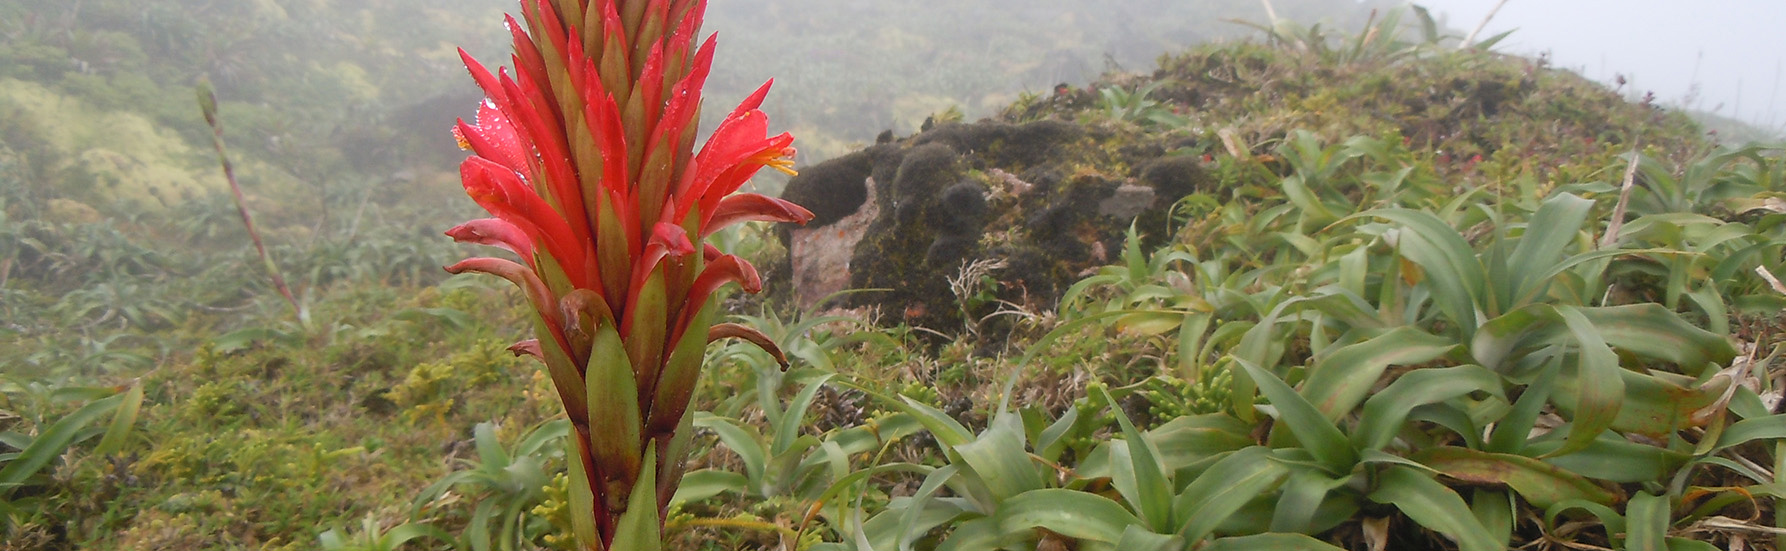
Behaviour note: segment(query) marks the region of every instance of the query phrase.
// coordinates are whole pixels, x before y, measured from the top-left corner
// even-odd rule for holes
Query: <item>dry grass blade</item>
[[[1502,7],[1506,4],[1508,0],[1500,0],[1485,16],[1481,22],[1463,39],[1459,46],[1460,50],[1467,49],[1474,43],[1475,39],[1479,34],[1495,16]]]
[[[1769,284],[1772,289],[1781,294],[1786,294],[1786,284],[1784,284],[1769,270],[1764,266],[1757,265],[1755,272]]]
[[[1745,521],[1723,516],[1712,516],[1703,519],[1693,525],[1693,530],[1734,531],[1767,534],[1778,536],[1786,536],[1786,528],[1768,526],[1754,522]]]
[[[1622,182],[1618,201],[1609,222],[1607,230],[1598,245],[1601,250],[1611,247],[1617,242],[1624,220],[1633,188],[1635,177],[1639,164],[1639,150],[1634,148]]]

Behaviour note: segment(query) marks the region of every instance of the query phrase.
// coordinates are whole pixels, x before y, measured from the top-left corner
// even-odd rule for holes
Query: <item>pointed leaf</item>
[[[1502,396],[1500,377],[1480,366],[1465,365],[1447,368],[1426,368],[1406,373],[1367,401],[1352,438],[1352,444],[1358,449],[1383,449],[1405,425],[1408,416],[1416,407],[1443,402],[1477,392],[1482,392],[1497,396]]]
[[[1208,546],[1201,548],[1201,551],[1342,551],[1344,549],[1302,534],[1267,533],[1257,535],[1221,538],[1212,541]]]
[[[608,549],[634,551],[656,551],[661,549],[660,520],[658,514],[658,500],[656,496],[656,468],[645,468],[627,500],[626,510],[617,521],[613,543]],[[656,442],[647,443],[643,458],[643,464],[657,466]]]
[[[1386,368],[1392,365],[1420,364],[1437,359],[1456,347],[1455,339],[1436,336],[1412,327],[1402,327],[1368,340],[1340,348],[1315,364],[1301,388],[1300,394],[1307,399],[1331,421],[1336,421],[1352,412],[1379,382]]]
[[[1173,501],[1174,523],[1179,524],[1176,534],[1189,543],[1198,542],[1209,536],[1221,523],[1248,503],[1276,487],[1288,474],[1288,468],[1270,458],[1270,449],[1260,446],[1255,446],[1232,453],[1218,461],[1188,485]]]
[[[1450,446],[1442,446],[1425,450],[1415,455],[1413,459],[1452,478],[1475,484],[1493,484],[1509,486],[1534,506],[1545,508],[1565,500],[1582,500],[1609,505],[1617,501],[1617,496],[1577,474],[1532,458],[1516,455],[1485,452]]]
[[[1640,492],[1631,498],[1626,510],[1626,525],[1627,529],[1624,549],[1631,551],[1668,551],[1666,536],[1670,523],[1670,505],[1668,499],[1645,492]]]
[[[1404,514],[1425,528],[1438,532],[1458,543],[1460,551],[1499,551],[1503,549],[1480,523],[1459,495],[1425,474],[1406,467],[1394,466],[1384,471],[1378,481],[1378,488],[1368,496],[1372,501],[1394,505]]]
[[[997,516],[1000,529],[1007,534],[1025,534],[1036,528],[1043,528],[1075,539],[1111,543],[1117,542],[1128,527],[1141,526],[1141,521],[1115,501],[1092,493],[1063,489],[1038,489],[1019,494],[1001,504]]]
[[[1172,499],[1168,480],[1160,462],[1156,459],[1159,455],[1152,442],[1142,436],[1115,399],[1106,388],[1099,386],[1095,389],[1101,393],[1105,402],[1110,404],[1120,426],[1126,443],[1126,455],[1130,458],[1128,474],[1134,484],[1132,491],[1125,494],[1132,507],[1136,508],[1150,530],[1158,532],[1168,531],[1171,527]]]
[[[1305,400],[1286,384],[1268,371],[1244,359],[1234,358],[1236,362],[1277,410],[1280,426],[1288,429],[1297,439],[1324,467],[1335,473],[1348,473],[1357,461],[1357,453],[1345,435],[1316,408]]]

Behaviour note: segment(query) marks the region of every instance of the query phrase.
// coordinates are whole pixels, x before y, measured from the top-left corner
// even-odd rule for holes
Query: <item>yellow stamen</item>
[[[452,129],[452,134],[456,141],[457,145],[461,150],[468,151],[472,149],[471,145],[459,128],[456,127]]]
[[[778,157],[765,164],[769,167],[790,176],[797,176],[797,171],[793,169],[794,161],[788,158],[782,158]]]

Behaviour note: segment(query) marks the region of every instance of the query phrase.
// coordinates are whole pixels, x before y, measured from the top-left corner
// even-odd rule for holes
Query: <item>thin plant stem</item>
[[[234,201],[248,234],[260,257],[275,287],[293,309],[302,327],[309,328],[309,314],[294,296],[276,264],[271,258],[255,226],[240,185],[233,173],[233,166],[227,154],[223,140],[218,108],[214,90],[208,79],[201,79],[197,89],[198,101],[206,121],[212,130],[213,145],[219,157],[221,166],[232,193]]]

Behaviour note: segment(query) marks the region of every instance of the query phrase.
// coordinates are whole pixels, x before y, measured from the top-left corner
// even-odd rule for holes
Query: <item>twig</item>
[[[1474,43],[1475,39],[1478,35],[1495,16],[1502,7],[1506,4],[1508,0],[1500,0],[1488,13],[1483,19],[1463,40],[1460,44],[1458,50],[1468,49]]]
[[[233,167],[226,153],[214,90],[208,78],[201,78],[197,91],[199,104],[205,120],[212,130],[213,144],[218,154],[222,169],[230,187],[235,202],[247,232],[276,288],[292,307],[301,325],[307,328],[309,324],[308,312],[299,303],[290,290],[277,266],[271,258],[254,225],[241,188],[233,173]]]

